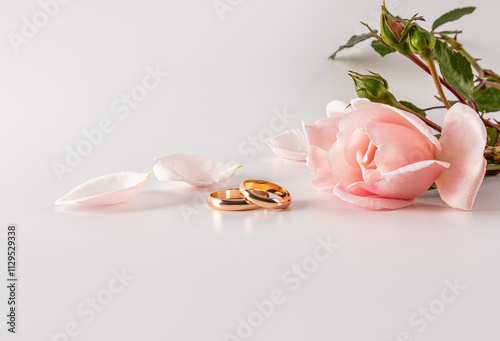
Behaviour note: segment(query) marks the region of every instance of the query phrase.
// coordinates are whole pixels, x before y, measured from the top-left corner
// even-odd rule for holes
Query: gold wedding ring
[[[231,189],[220,190],[210,194],[207,198],[207,202],[210,208],[217,210],[228,211],[233,211],[250,210],[262,208],[247,201],[237,187]],[[268,193],[260,190],[256,190],[255,193],[259,195],[269,197]]]
[[[245,181],[240,185],[239,190],[245,199],[256,206],[271,209],[283,209],[287,207],[291,204],[291,195],[286,189],[276,184],[267,181],[251,179]],[[268,195],[262,195],[262,191],[276,195],[281,198],[272,198]]]

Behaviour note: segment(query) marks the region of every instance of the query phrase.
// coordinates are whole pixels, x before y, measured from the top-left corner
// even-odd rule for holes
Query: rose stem
[[[430,57],[424,58],[427,63],[429,67],[434,83],[443,103],[448,110],[451,106],[446,97],[443,90],[435,64],[432,55],[434,53],[431,53]]]
[[[427,111],[437,109],[444,109],[447,107],[443,106],[432,106],[434,107],[430,107],[425,109],[420,109],[423,111]]]
[[[420,118],[423,121],[430,127],[439,132],[440,134],[443,128],[432,121],[420,115],[416,112],[405,106],[399,102],[396,102],[395,105],[398,108],[404,110],[413,114]]]
[[[408,58],[421,68],[426,72],[432,76],[432,74],[427,64],[421,61],[415,54],[411,53],[406,55],[404,55]],[[439,78],[440,83],[444,85],[449,91],[453,93],[453,94],[460,102],[464,104],[468,104],[467,102],[450,84],[440,77]]]
[[[436,67],[434,60],[434,53],[432,49],[428,49],[426,50],[421,52],[420,55],[429,68],[429,71],[433,79],[436,88],[443,103],[446,107],[448,110],[451,106],[446,97],[444,93]]]

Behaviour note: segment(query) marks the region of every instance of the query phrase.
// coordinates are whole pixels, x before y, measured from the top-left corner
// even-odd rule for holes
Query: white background
[[[8,224],[17,224],[19,231],[18,334],[6,333],[6,289],[0,292],[1,338],[11,340],[52,340],[48,335],[62,333],[68,323],[77,325],[78,335],[69,340],[222,340],[225,332],[237,335],[239,317],[246,319],[255,309],[253,302],[268,299],[273,290],[281,290],[286,298],[248,339],[255,340],[395,340],[406,330],[414,340],[497,340],[500,297],[499,178],[486,178],[472,212],[461,212],[447,207],[436,194],[429,193],[408,208],[396,211],[376,212],[360,209],[312,188],[306,164],[277,159],[266,146],[255,150],[257,157],[243,150],[252,138],[264,137],[277,110],[294,116],[284,130],[323,117],[326,103],[336,98],[348,101],[355,95],[347,70],[380,72],[389,82],[396,96],[427,107],[435,104],[432,80],[409,62],[394,54],[381,59],[367,46],[339,56],[338,62],[327,61],[329,55],[362,27],[359,20],[377,25],[380,1],[305,1],[245,0],[219,17],[211,0],[170,1],[148,0],[71,0],[16,52],[8,39],[9,32],[20,34],[24,16],[31,19],[41,8],[35,0],[0,0],[0,44],[1,140],[0,215],[1,287],[5,279],[5,230]],[[273,180],[291,191],[294,201],[286,211],[218,212],[209,210],[203,202],[206,194],[182,184],[160,183],[152,176],[141,193],[127,203],[110,207],[53,207],[53,202],[77,185],[96,176],[119,171],[151,172],[155,155],[186,151],[244,164],[229,185],[236,186],[247,177]],[[477,12],[443,28],[465,30],[461,40],[485,67],[499,70],[498,5],[490,1],[475,1]],[[111,110],[112,103],[141,83],[148,66],[168,71],[169,75],[125,120]],[[96,129],[105,117],[113,122],[115,129],[70,171],[58,178],[53,168],[54,162],[64,163],[68,150],[84,139],[82,131]],[[320,238],[338,242],[339,248],[293,291],[281,278],[295,265],[300,265],[313,254]],[[473,1],[399,1],[388,2],[389,9],[407,18],[417,12],[427,18],[427,25],[449,9],[470,5]],[[114,271],[123,271],[134,277],[89,323],[76,310],[90,298],[105,294]],[[439,300],[447,282],[458,281],[465,289],[420,331],[408,318]],[[441,122],[443,113],[435,112],[432,118]]]

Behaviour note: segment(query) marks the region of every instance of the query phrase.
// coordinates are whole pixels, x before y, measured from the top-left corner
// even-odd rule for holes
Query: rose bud
[[[407,33],[405,32],[405,28],[406,24],[391,14],[390,13],[385,6],[382,6],[381,21],[381,36],[385,43],[389,46],[395,48],[401,53],[405,55],[410,54],[410,48],[407,39]]]
[[[419,26],[414,24],[411,29],[409,33],[410,48],[414,53],[419,54],[423,53],[428,54],[430,50],[434,48],[436,40],[432,33],[426,30]]]
[[[362,75],[356,72],[350,71],[349,75],[353,79],[356,93],[357,93],[358,97],[368,99],[373,102],[376,102],[391,105],[395,105],[397,101],[393,94],[388,91],[389,86],[386,80],[378,74],[371,72],[371,75]]]

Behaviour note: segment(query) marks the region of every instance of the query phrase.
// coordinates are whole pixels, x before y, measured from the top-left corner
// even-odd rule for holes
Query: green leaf
[[[461,102],[457,100],[448,100],[449,103],[452,107],[455,104]],[[435,96],[433,97],[442,103],[442,99],[438,96]]]
[[[339,47],[338,50],[333,53],[329,58],[333,60],[336,57],[337,53],[346,48],[348,48],[352,47],[357,44],[368,39],[373,38],[373,37],[372,33],[364,33],[366,34],[359,35],[355,35],[350,38],[347,43]]]
[[[392,47],[387,46],[383,44],[379,41],[378,40],[374,40],[371,44],[372,48],[383,57],[388,54],[391,53],[396,52],[396,49]]]
[[[487,127],[489,126],[485,127],[487,132],[487,144],[490,146],[495,146],[495,145],[498,140],[499,134],[497,129],[493,127]]]
[[[500,90],[493,88],[485,88],[487,89],[482,89],[478,91],[474,95],[474,99],[478,108],[482,112],[493,112],[500,111]]]
[[[438,134],[433,135],[439,140],[441,138],[441,134],[440,133]]]
[[[426,113],[421,109],[412,103],[408,101],[401,101],[399,102],[408,108],[416,112],[421,116],[426,117]]]
[[[472,13],[477,8],[472,6],[471,7],[459,8],[446,13],[442,15],[442,16],[435,20],[432,26],[432,31],[433,31],[440,26],[448,22],[454,21],[459,19],[463,16]]]
[[[433,32],[437,35],[450,35],[461,34],[464,32],[461,30],[447,30],[449,31],[445,31]]]
[[[436,39],[436,44],[434,50],[434,56],[440,67],[441,73],[446,81],[461,95],[467,100],[472,101],[474,87],[473,80],[473,74],[471,66],[469,62],[463,55],[455,51],[447,44]]]

